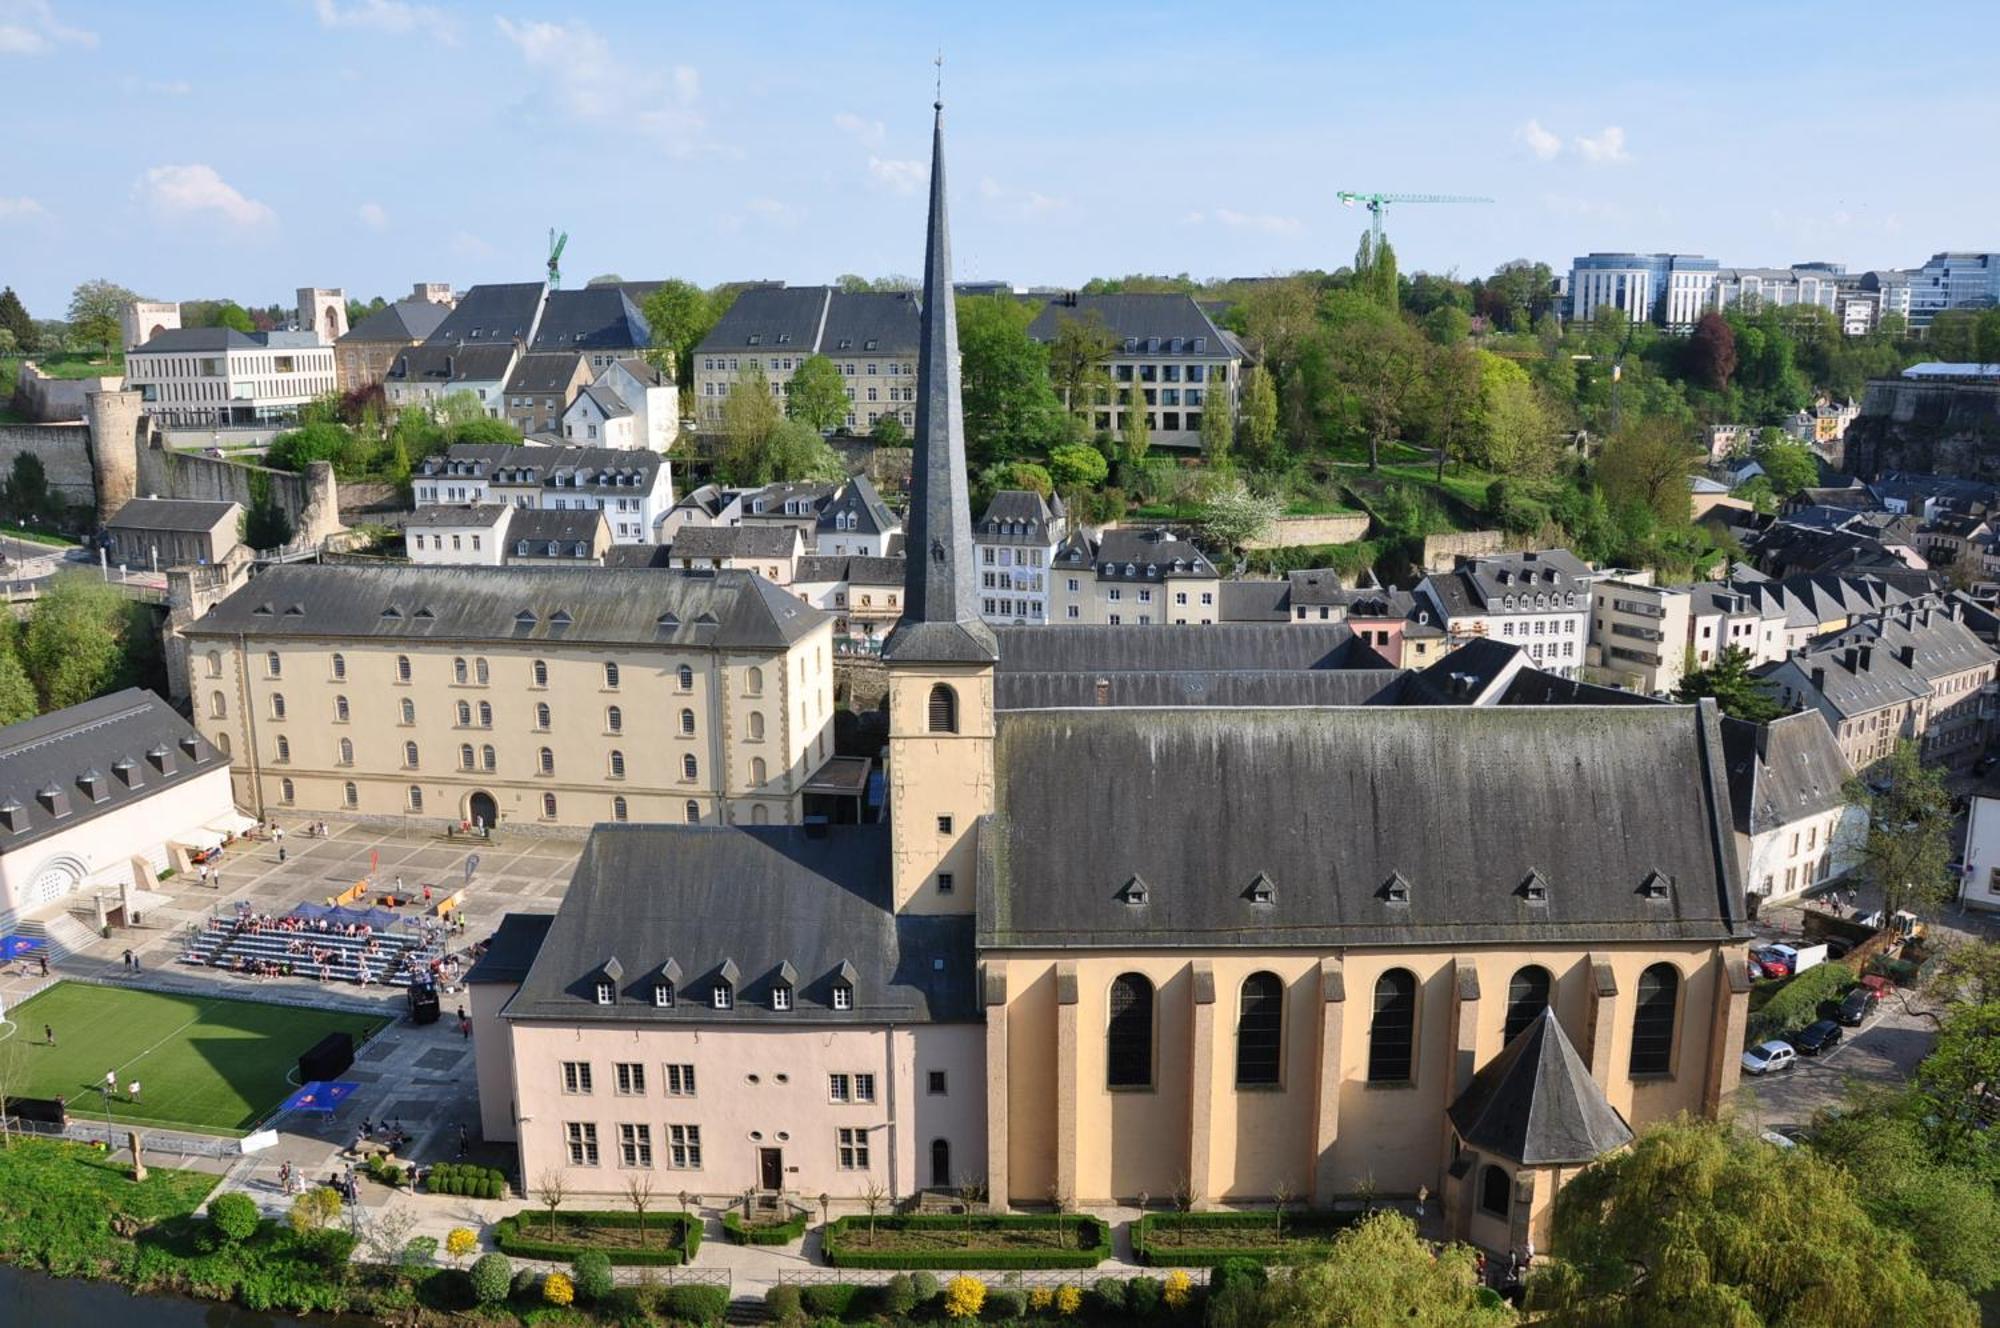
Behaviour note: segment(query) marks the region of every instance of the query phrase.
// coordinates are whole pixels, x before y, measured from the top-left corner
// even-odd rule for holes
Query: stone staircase
[[[725,1312],[724,1323],[728,1328],[751,1328],[756,1325],[764,1325],[771,1321],[770,1313],[762,1299],[749,1297],[737,1297],[729,1302]]]
[[[85,950],[101,938],[89,926],[70,913],[58,913],[46,918],[23,920],[18,929],[21,934],[40,938],[44,941],[51,963],[58,963]]]

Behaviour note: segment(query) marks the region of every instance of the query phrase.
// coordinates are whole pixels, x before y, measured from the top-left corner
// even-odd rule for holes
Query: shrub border
[[[613,1265],[638,1266],[676,1266],[691,1262],[699,1251],[704,1223],[699,1216],[675,1209],[647,1215],[647,1227],[665,1233],[673,1226],[679,1227],[680,1248],[649,1250],[622,1250],[557,1243],[534,1236],[530,1223],[537,1218],[545,1218],[546,1210],[525,1209],[498,1219],[493,1229],[496,1248],[510,1256],[565,1263],[590,1250],[605,1254]],[[636,1214],[626,1212],[558,1210],[558,1218],[575,1226],[636,1229],[640,1225]]]
[[[726,1238],[731,1242],[740,1245],[783,1245],[802,1238],[810,1219],[810,1214],[803,1210],[795,1211],[793,1217],[782,1223],[746,1224],[740,1213],[731,1208],[721,1219]]]
[[[1111,1256],[1111,1232],[1106,1221],[1086,1214],[1060,1218],[1062,1226],[1074,1226],[1079,1248],[1071,1251],[1001,1250],[881,1251],[843,1250],[841,1240],[848,1232],[866,1226],[868,1217],[849,1215],[836,1220],[823,1229],[823,1247],[828,1263],[835,1267],[875,1269],[932,1270],[1088,1269]],[[973,1231],[1056,1229],[1059,1220],[1055,1215],[982,1215],[972,1219]],[[923,1230],[964,1231],[966,1223],[961,1216],[878,1216],[877,1225],[892,1230]]]
[[[1323,1251],[1302,1242],[1232,1248],[1181,1246],[1153,1251],[1150,1238],[1155,1231],[1168,1225],[1215,1229],[1255,1227],[1270,1227],[1276,1233],[1275,1213],[1267,1211],[1246,1212],[1146,1213],[1132,1225],[1133,1254],[1138,1263],[1151,1267],[1214,1268],[1227,1259],[1241,1257],[1267,1264],[1290,1264],[1310,1261]],[[1361,1214],[1307,1212],[1288,1215],[1288,1219],[1320,1226],[1332,1224],[1344,1230],[1360,1220]]]

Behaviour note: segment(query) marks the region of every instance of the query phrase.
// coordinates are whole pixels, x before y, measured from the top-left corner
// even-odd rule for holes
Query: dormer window
[[[773,986],[771,993],[771,1008],[778,1012],[788,1011],[793,1008],[793,988],[788,984],[780,983]]]
[[[1244,897],[1254,904],[1269,905],[1275,903],[1275,884],[1267,874],[1260,872],[1245,891]]]
[[[615,1003],[615,984],[607,978],[600,978],[595,985],[595,995],[596,1003],[601,1006],[609,1006]]]
[[[712,1008],[716,1010],[729,1010],[733,1008],[733,989],[730,984],[725,981],[718,981],[711,989],[711,1000]]]
[[[675,1001],[675,993],[673,983],[666,981],[659,981],[654,984],[653,991],[653,1004],[658,1008],[673,1008]]]
[[[1649,873],[1641,885],[1641,893],[1646,899],[1663,900],[1669,897],[1671,883],[1668,877],[1656,870]]]
[[[1381,894],[1385,901],[1397,904],[1406,904],[1410,901],[1411,887],[1410,882],[1399,873],[1395,873],[1385,882]]]
[[[833,1009],[839,1011],[847,1011],[853,1009],[853,998],[854,994],[852,985],[844,982],[833,985],[831,993],[831,1004]]]

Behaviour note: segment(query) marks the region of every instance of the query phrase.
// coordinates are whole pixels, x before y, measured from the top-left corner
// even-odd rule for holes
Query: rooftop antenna
[[[941,109],[942,103],[942,66],[944,62],[941,48],[933,60],[936,68],[934,109]]]

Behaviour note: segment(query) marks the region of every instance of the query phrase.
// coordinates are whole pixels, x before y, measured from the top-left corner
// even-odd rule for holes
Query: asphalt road
[[[1901,993],[1891,996],[1862,1028],[1847,1030],[1839,1046],[1816,1057],[1799,1056],[1790,1069],[1763,1076],[1743,1075],[1737,1097],[1738,1121],[1755,1130],[1807,1124],[1816,1110],[1841,1103],[1857,1084],[1896,1086],[1904,1085],[1936,1040],[1933,1019],[1912,1012]]]

